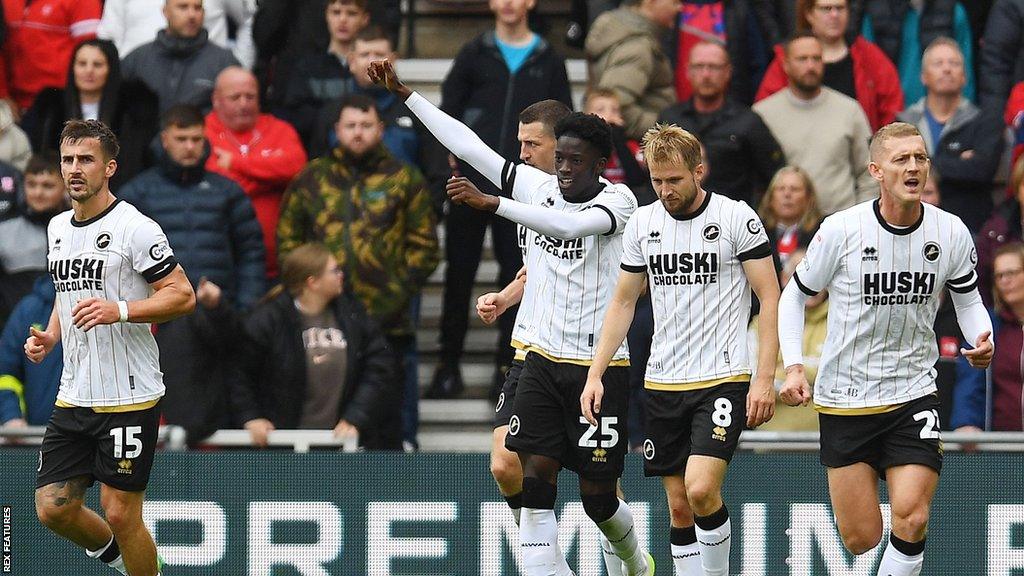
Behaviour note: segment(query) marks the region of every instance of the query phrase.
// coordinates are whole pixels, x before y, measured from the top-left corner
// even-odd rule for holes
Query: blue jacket
[[[262,232],[249,198],[237,184],[230,179],[204,170],[209,149],[194,167],[186,168],[172,161],[161,148],[158,154],[158,165],[142,173],[115,193],[118,197],[130,203],[159,224],[165,233],[177,259],[181,264],[193,285],[198,286],[199,280],[204,277],[219,286],[230,304],[237,309],[247,309],[253,306],[265,293],[265,268]]]
[[[31,293],[19,302],[10,317],[0,337],[0,423],[16,418],[25,418],[30,425],[46,425],[52,413],[58,390],[63,366],[62,357],[62,348],[59,343],[40,364],[34,364],[25,357],[23,348],[31,326],[36,325],[45,329],[49,321],[55,298],[55,291],[49,275],[37,279]]]

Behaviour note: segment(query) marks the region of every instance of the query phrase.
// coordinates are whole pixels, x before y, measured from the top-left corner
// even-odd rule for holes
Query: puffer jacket
[[[671,61],[664,51],[661,38],[665,31],[632,8],[626,7],[606,12],[596,19],[587,38],[585,47],[590,69],[590,77],[592,86],[614,90],[619,97],[627,137],[640,141],[646,130],[654,126],[661,111],[675,103],[676,98]]]
[[[292,250],[307,242],[322,242],[329,248],[344,270],[346,285],[390,337],[412,334],[410,299],[418,293],[439,262],[440,256],[436,231],[437,217],[423,177],[415,167],[399,161],[380,144],[357,159],[339,148],[327,156],[314,160],[297,176],[285,193],[277,233],[279,254],[282,258]]]
[[[204,277],[221,287],[226,297],[235,309],[244,310],[254,305],[265,292],[264,246],[262,232],[249,199],[239,186],[228,178],[206,171],[204,166],[209,149],[195,167],[186,168],[175,162],[160,149],[158,165],[142,173],[117,192],[118,197],[130,203],[161,226],[179,261],[195,286]]]

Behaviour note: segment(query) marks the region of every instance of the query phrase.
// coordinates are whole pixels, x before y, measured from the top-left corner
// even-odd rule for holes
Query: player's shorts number
[[[619,440],[619,435],[617,430],[613,428],[617,423],[618,418],[614,416],[599,417],[601,433],[601,446],[605,448],[615,447]],[[588,428],[579,440],[578,445],[583,448],[598,448],[599,442],[593,438],[599,427],[590,424]],[[587,418],[581,416],[579,419],[580,424],[588,424]]]
[[[711,416],[712,422],[717,426],[728,428],[732,423],[732,416],[731,414],[733,407],[731,400],[727,398],[721,397],[714,400],[714,410]]]
[[[920,439],[940,439],[940,432],[938,431],[939,417],[937,410],[933,409],[931,410],[926,410],[916,413],[913,417],[915,421],[925,421],[920,433]]]
[[[114,440],[113,456],[118,459],[123,458],[133,459],[141,455],[143,447],[142,441],[135,436],[142,433],[142,426],[129,426],[111,429],[108,435],[113,436]],[[124,451],[127,446],[128,450]]]

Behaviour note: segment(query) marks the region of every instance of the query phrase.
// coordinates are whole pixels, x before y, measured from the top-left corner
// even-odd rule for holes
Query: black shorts
[[[646,476],[666,476],[678,474],[685,470],[687,460],[690,455],[701,455],[719,458],[728,462],[736,449],[740,435],[746,424],[746,400],[750,382],[732,382],[708,388],[686,391],[674,391],[646,390],[646,425],[643,449]]]
[[[628,447],[627,427],[629,392],[629,372],[627,366],[612,366],[607,369],[603,379],[604,393],[598,427],[591,426],[582,416],[580,400],[589,367],[580,365],[555,362],[531,351],[527,356],[519,379],[505,446],[511,451],[550,457],[559,461],[564,467],[574,471],[582,478],[590,480],[614,480],[621,476]]]
[[[941,472],[943,453],[938,413],[939,405],[937,394],[930,394],[906,403],[892,411],[878,414],[850,415],[819,414],[820,434],[820,461],[825,467],[836,468],[862,462],[871,465],[883,479],[888,468],[901,465],[920,464]]]
[[[36,486],[41,487],[80,476],[88,477],[91,483],[97,481],[123,491],[143,491],[147,486],[154,459],[160,416],[158,405],[145,410],[111,413],[97,413],[90,408],[80,407],[68,408],[56,407],[48,424],[41,447]]]
[[[520,375],[523,369],[524,361],[520,360],[513,360],[511,365],[505,376],[505,379],[495,407],[494,428],[508,425],[513,412],[514,401]]]

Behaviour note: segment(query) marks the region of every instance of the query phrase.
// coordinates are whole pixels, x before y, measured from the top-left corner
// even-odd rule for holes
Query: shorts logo
[[[713,428],[711,438],[721,441],[726,441],[727,430],[721,426],[717,426]]]
[[[132,461],[127,459],[123,459],[118,462],[117,474],[131,475],[133,473],[132,468]]]
[[[592,452],[593,456],[592,461],[600,463],[607,463],[607,450],[599,447]]]
[[[721,230],[718,224],[712,223],[704,227],[702,234],[703,238],[707,241],[712,242],[717,240],[720,236]]]
[[[42,451],[39,451],[38,456],[38,464],[37,473],[41,471],[43,462],[43,455]]]
[[[644,458],[648,461],[653,461],[655,454],[655,447],[651,439],[646,439],[643,444],[643,452]]]
[[[503,391],[499,396],[495,408],[495,413],[499,413],[502,408],[504,404],[505,400],[505,394]]]
[[[923,248],[923,255],[926,261],[931,262],[935,262],[939,257],[941,253],[941,250],[939,246],[936,242],[927,242]]]
[[[101,249],[106,249],[110,244],[112,240],[111,234],[107,232],[103,232],[96,237],[95,244],[96,248]]]
[[[756,219],[751,219],[747,222],[746,226],[748,230],[752,235],[756,235],[762,230],[762,226],[760,221]]]
[[[517,415],[513,415],[510,420],[509,425],[509,434],[513,436],[517,435],[520,429],[520,421]]]

